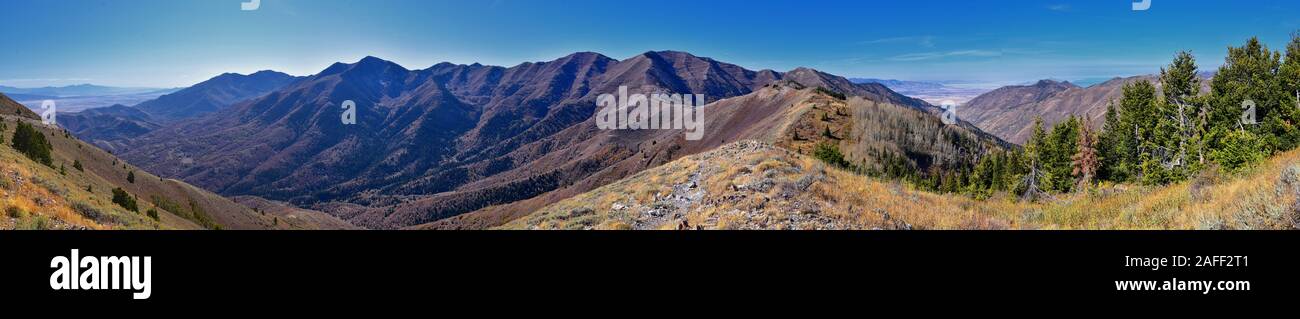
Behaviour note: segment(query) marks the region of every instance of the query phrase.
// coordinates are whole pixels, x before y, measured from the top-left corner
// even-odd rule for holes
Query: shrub
[[[102,224],[111,220],[111,216],[105,212],[85,202],[75,201],[72,205],[73,210],[84,217]]]
[[[74,160],[74,162],[73,166],[76,170],[84,172],[84,168],[80,161],[78,160]]]
[[[57,195],[61,197],[68,197],[68,190],[53,180],[49,180],[42,178],[39,176],[32,176],[32,182],[37,185],[41,186],[53,194]]]
[[[27,213],[19,207],[15,206],[8,206],[5,210],[7,216],[11,218],[18,219],[22,219],[26,217]]]
[[[1266,155],[1260,151],[1264,146],[1262,142],[1256,135],[1246,131],[1237,130],[1226,134],[1222,148],[1211,150],[1209,156],[1212,161],[1222,167],[1226,171],[1232,173],[1239,173],[1250,167],[1254,164],[1263,160]]]
[[[126,178],[129,183],[134,183],[135,181],[135,176],[132,170],[129,172],[128,173],[127,178]]]
[[[848,98],[842,93],[838,92],[822,87],[818,87],[817,86],[816,91],[830,96],[840,100],[845,100]]]
[[[21,230],[49,230],[53,228],[53,222],[47,217],[43,215],[37,215],[20,220],[16,225],[16,229]]]
[[[828,164],[842,168],[849,169],[852,164],[845,160],[843,155],[837,145],[829,143],[821,143],[816,146],[814,153],[814,157]]]
[[[114,188],[112,191],[113,197],[112,202],[124,208],[134,212],[138,212],[138,205],[135,199],[128,193],[124,190],[120,188]]]
[[[154,208],[150,208],[146,213],[147,216],[155,220],[155,221],[159,221],[160,219],[158,211]]]

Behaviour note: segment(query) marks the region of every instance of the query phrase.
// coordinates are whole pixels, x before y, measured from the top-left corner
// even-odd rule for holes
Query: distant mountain
[[[892,90],[905,95],[927,101],[929,103],[937,105],[941,104],[945,101],[952,101],[958,104],[962,104],[979,95],[987,92],[990,90],[980,87],[952,86],[942,83],[883,79],[861,78],[851,78],[850,80],[856,83],[876,83],[887,87]]]
[[[40,95],[33,94],[13,93],[5,93],[12,99],[18,101],[28,101],[47,100],[60,99],[56,96]]]
[[[1158,77],[1154,75],[1145,75],[1125,78],[1116,78],[1087,87],[1080,87],[1069,83],[1050,80],[1044,80],[1032,85],[1003,87],[977,97],[959,108],[959,117],[974,124],[984,130],[1010,142],[1022,144],[1030,137],[1035,118],[1041,117],[1045,126],[1049,127],[1073,115],[1084,117],[1091,120],[1095,128],[1100,128],[1108,104],[1122,97],[1122,87],[1127,83],[1143,80],[1150,81],[1158,86]],[[1202,90],[1208,90],[1208,85],[1214,73],[1204,72],[1201,74]]]
[[[57,97],[98,96],[121,95],[148,94],[152,93],[161,94],[174,91],[177,89],[159,88],[129,87],[115,87],[85,84],[57,87],[21,88],[4,86],[0,86],[0,93],[11,94],[21,94]]]
[[[71,112],[117,104],[132,105],[156,98],[162,95],[174,92],[179,89],[145,88],[126,88],[84,84],[63,87],[19,88],[0,86],[0,92],[7,94],[13,99],[31,109],[38,110],[44,101],[49,100],[55,101],[58,112]]]
[[[944,88],[945,85],[938,83],[931,82],[911,81],[888,79],[860,78],[849,78],[849,80],[855,83],[876,83],[884,85],[896,91],[905,90],[934,90]]]
[[[122,145],[121,140],[134,138],[147,133],[161,127],[146,113],[135,108],[118,104],[108,107],[90,109],[78,112],[60,113],[57,117],[57,123],[82,140],[96,145],[110,151],[118,151]]]
[[[920,116],[933,116],[938,110],[924,101],[904,96],[878,84],[855,84],[841,77],[803,68],[788,72],[756,71],[679,51],[647,52],[621,61],[590,52],[577,53],[552,61],[505,67],[442,63],[423,70],[412,70],[369,56],[353,64],[338,63],[263,96],[235,104],[229,110],[172,124],[137,138],[122,156],[155,172],[181,178],[227,195],[253,195],[315,207],[367,228],[392,228],[427,223],[494,206],[493,210],[464,223],[501,223],[490,219],[515,215],[684,155],[699,152],[737,138],[755,136],[751,125],[721,125],[702,142],[684,142],[680,131],[601,131],[594,126],[595,97],[627,85],[632,92],[701,93],[712,101],[744,96],[767,101],[773,108],[734,113],[731,119],[774,116],[769,110],[781,110],[782,101],[800,102],[770,94],[807,94],[817,88],[906,108]],[[355,100],[358,116],[356,125],[341,124],[341,102]],[[804,90],[781,91],[769,86],[782,82],[798,83]]]
[[[169,122],[199,116],[224,109],[237,102],[260,96],[285,86],[298,79],[290,75],[273,71],[260,71],[249,75],[229,73],[220,75],[190,87],[135,105],[137,109],[144,111],[160,122]]]
[[[68,98],[57,100],[60,112],[58,123],[80,138],[110,151],[117,151],[129,140],[159,128],[164,124],[199,116],[223,109],[234,103],[256,97],[283,86],[298,78],[281,73],[270,71],[262,71],[248,75],[227,73],[173,93],[154,97],[133,107],[118,104],[108,107],[98,107],[86,109],[70,109],[66,107]]]

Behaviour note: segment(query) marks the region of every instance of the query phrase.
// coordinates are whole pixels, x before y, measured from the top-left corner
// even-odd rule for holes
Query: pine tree
[[[29,124],[19,121],[12,139],[14,148],[32,160],[47,166],[53,167],[51,154],[52,150],[52,146],[42,133]]]
[[[1120,121],[1120,116],[1114,102],[1110,102],[1107,106],[1101,133],[1099,137],[1098,150],[1101,163],[1101,167],[1099,171],[1099,176],[1101,180],[1112,181],[1123,181],[1127,180],[1127,173],[1124,169],[1123,161],[1127,160],[1126,153],[1122,147],[1122,143],[1126,140],[1125,133],[1129,131],[1124,128]]]
[[[130,171],[127,176],[126,178],[129,183],[134,183],[135,181],[135,176],[133,172],[134,171]]]
[[[1288,144],[1284,145],[1283,151],[1300,145],[1300,129],[1296,129],[1300,124],[1300,31],[1291,34],[1291,39],[1286,48],[1284,59],[1279,69],[1278,78],[1280,89],[1286,96],[1283,98],[1279,113],[1287,125],[1286,129],[1288,135],[1287,140]]]
[[[1077,181],[1076,190],[1084,190],[1091,186],[1097,171],[1100,164],[1098,157],[1098,153],[1096,149],[1097,139],[1089,121],[1085,119],[1079,130],[1077,153],[1072,158],[1072,175],[1076,177]]]
[[[1162,108],[1160,120],[1163,123],[1158,131],[1167,134],[1163,140],[1163,146],[1168,152],[1163,161],[1165,166],[1169,168],[1173,181],[1182,180],[1198,167],[1203,160],[1203,154],[1199,154],[1199,132],[1201,126],[1199,122],[1200,106],[1198,97],[1201,85],[1194,56],[1185,50],[1177,54],[1173,62],[1166,68],[1162,68],[1160,77],[1165,101],[1161,104]],[[1196,160],[1192,161],[1191,156],[1196,156]]]
[[[1043,163],[1046,177],[1044,183],[1050,191],[1065,193],[1072,192],[1075,183],[1071,173],[1072,169],[1072,158],[1078,149],[1080,123],[1077,117],[1072,115],[1064,121],[1056,124],[1048,135],[1048,142],[1044,151],[1040,153],[1040,159]]]
[[[1118,111],[1119,119],[1118,123],[1120,127],[1113,132],[1115,145],[1109,146],[1115,148],[1115,156],[1119,156],[1113,161],[1118,166],[1113,168],[1123,176],[1123,181],[1141,181],[1145,179],[1144,175],[1151,171],[1143,169],[1150,167],[1155,153],[1161,148],[1155,136],[1157,129],[1158,121],[1153,121],[1158,115],[1156,90],[1153,84],[1145,80],[1141,80],[1124,85]]]
[[[1043,123],[1041,117],[1036,117],[1031,136],[1025,145],[1023,163],[1027,172],[1021,179],[1016,190],[1021,196],[1022,200],[1027,200],[1032,201],[1044,195],[1042,182],[1045,177],[1042,160],[1041,162],[1042,154],[1046,148],[1046,134],[1043,129]]]
[[[1225,62],[1211,82],[1206,140],[1206,147],[1210,148],[1211,158],[1226,170],[1236,171],[1270,154],[1275,150],[1293,148],[1297,139],[1297,133],[1292,123],[1297,123],[1296,113],[1289,103],[1293,101],[1291,93],[1283,91],[1278,76],[1281,67],[1280,54],[1271,51],[1256,38],[1252,38],[1240,47],[1230,47]],[[1257,124],[1243,123],[1243,101],[1254,101],[1254,114]],[[1248,143],[1259,147],[1252,150],[1242,149],[1240,143]]]

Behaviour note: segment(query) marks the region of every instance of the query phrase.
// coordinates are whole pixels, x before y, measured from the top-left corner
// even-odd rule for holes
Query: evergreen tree
[[[1300,31],[1292,34],[1291,39],[1286,48],[1285,57],[1283,62],[1279,69],[1278,80],[1281,92],[1285,95],[1282,99],[1279,112],[1287,125],[1284,129],[1288,135],[1287,140],[1289,144],[1282,145],[1284,150],[1295,148],[1300,145],[1299,129],[1295,126],[1300,125],[1300,102]]]
[[[1207,146],[1216,153],[1217,163],[1230,171],[1236,171],[1249,164],[1238,159],[1258,159],[1270,154],[1275,150],[1289,149],[1295,146],[1297,140],[1296,131],[1292,123],[1298,123],[1292,95],[1282,89],[1278,74],[1281,67],[1280,54],[1271,51],[1256,38],[1252,38],[1240,47],[1230,47],[1225,62],[1211,82],[1206,140]],[[1255,124],[1243,122],[1243,113],[1251,110],[1243,109],[1244,101],[1254,101],[1254,112]],[[1259,148],[1248,151],[1259,154],[1244,154],[1239,145],[1228,145],[1237,142],[1258,143]],[[1225,154],[1230,149],[1233,154]]]
[[[129,183],[134,183],[135,181],[135,176],[133,172],[134,171],[129,171],[127,176],[126,178]]]
[[[12,139],[14,148],[32,160],[45,165],[52,167],[52,146],[43,134],[31,125],[18,120],[18,124]]]
[[[1072,157],[1077,153],[1079,137],[1080,123],[1077,117],[1071,115],[1067,120],[1057,123],[1048,135],[1046,146],[1040,153],[1040,160],[1043,164],[1045,172],[1044,184],[1048,190],[1064,193],[1072,192],[1075,183],[1072,173]]]
[[[1100,163],[1096,149],[1097,139],[1089,121],[1085,120],[1079,128],[1077,153],[1072,157],[1072,175],[1077,178],[1077,190],[1084,190],[1091,186],[1098,170]]]
[[[1098,151],[1101,162],[1101,167],[1099,171],[1099,176],[1101,180],[1112,181],[1123,181],[1127,179],[1127,172],[1123,170],[1123,164],[1126,159],[1125,152],[1120,146],[1126,138],[1123,133],[1128,132],[1120,122],[1120,116],[1116,108],[1115,103],[1112,102],[1107,104],[1107,110],[1104,117],[1102,131],[1099,137]]]
[[[1166,152],[1162,158],[1162,164],[1169,169],[1168,175],[1169,180],[1161,181],[1161,184],[1185,179],[1193,171],[1198,170],[1204,159],[1200,145],[1200,115],[1201,110],[1199,97],[1201,84],[1198,75],[1195,59],[1188,51],[1178,52],[1172,63],[1166,68],[1162,68],[1160,78],[1165,99],[1161,106],[1157,137]]]
[[[1132,182],[1144,180],[1144,174],[1151,172],[1149,163],[1155,160],[1153,155],[1161,148],[1155,138],[1157,111],[1157,101],[1155,86],[1148,81],[1142,80],[1124,85],[1118,111],[1119,119],[1118,123],[1120,127],[1113,132],[1115,145],[1109,146],[1115,148],[1116,166],[1112,169],[1118,172],[1124,178],[1120,181]]]
[[[1041,117],[1036,117],[1031,136],[1027,142],[1024,150],[1023,157],[1026,172],[1019,182],[1015,190],[1025,200],[1035,200],[1043,194],[1044,184],[1043,182],[1046,176],[1044,166],[1041,158],[1047,147],[1047,137],[1044,131]]]

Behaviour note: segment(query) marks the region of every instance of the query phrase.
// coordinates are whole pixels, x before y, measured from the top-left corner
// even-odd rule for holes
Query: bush
[[[20,220],[16,225],[16,229],[21,230],[49,230],[53,228],[53,222],[47,217],[43,215],[37,215]]]
[[[837,145],[829,143],[819,143],[814,151],[814,157],[828,164],[845,169],[850,169],[852,164],[847,161],[839,149]]]
[[[1262,161],[1266,155],[1260,151],[1264,146],[1261,140],[1254,134],[1247,131],[1237,130],[1226,134],[1223,139],[1222,148],[1211,150],[1209,156],[1212,161],[1222,167],[1226,171],[1232,173],[1238,173],[1243,171],[1250,167],[1255,163]]]
[[[150,208],[146,213],[147,216],[155,220],[155,221],[159,221],[160,219],[158,211],[154,208]]]
[[[22,219],[26,217],[27,213],[19,207],[15,206],[8,206],[5,210],[7,216],[11,218],[18,219]]]
[[[120,188],[114,188],[112,191],[113,197],[112,202],[128,210],[138,213],[138,205],[135,199],[127,192]]]
[[[132,170],[129,172],[128,173],[127,178],[126,178],[129,183],[134,183],[135,181],[135,176]]]
[[[78,201],[74,201],[71,208],[79,214],[89,219],[97,222],[101,224],[111,219],[110,215],[87,203]]]
[[[840,100],[845,100],[848,98],[842,93],[838,92],[822,87],[818,87],[817,86],[816,91],[830,96]]]
[[[84,168],[80,161],[78,160],[74,160],[74,162],[73,166],[76,170],[84,172]]]

